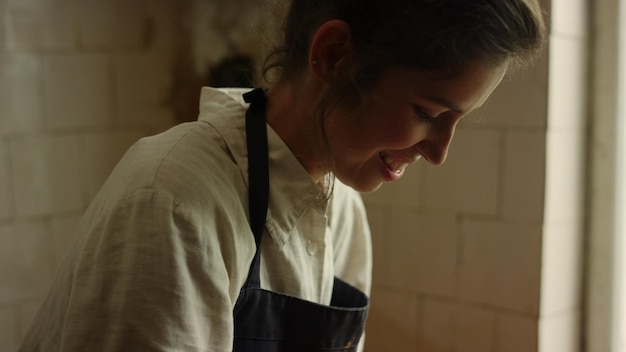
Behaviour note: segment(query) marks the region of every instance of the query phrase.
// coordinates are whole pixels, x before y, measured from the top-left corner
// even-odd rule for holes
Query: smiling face
[[[416,71],[400,68],[390,69],[384,73],[365,99],[364,103],[356,114],[347,114],[339,109],[335,110],[326,120],[326,131],[335,167],[335,176],[344,183],[361,192],[375,191],[384,182],[391,182],[401,178],[406,167],[421,158],[434,165],[442,164],[445,160],[457,124],[462,117],[483,104],[505,75],[506,67],[487,68],[482,65],[473,65],[462,74],[452,78],[440,76],[424,71]]]

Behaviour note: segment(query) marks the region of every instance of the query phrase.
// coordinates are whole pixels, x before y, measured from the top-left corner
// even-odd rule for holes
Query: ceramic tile
[[[13,9],[24,10],[32,10],[32,11],[44,9],[47,10],[52,9],[56,7],[60,7],[67,6],[81,0],[4,0],[7,8]]]
[[[47,10],[9,10],[6,23],[7,43],[9,50],[13,51],[61,49],[70,49],[76,47],[75,15],[75,9],[71,7],[66,6],[64,7],[57,7]]]
[[[393,346],[394,350],[409,351],[415,351],[417,315],[417,299],[414,295],[405,293],[400,293],[384,290],[375,290],[372,295],[372,305],[369,314],[366,329],[366,345],[365,350],[373,352],[387,350],[389,346]]]
[[[582,299],[581,289],[583,285],[583,227],[582,221],[578,224],[574,223],[549,225],[544,225],[543,238],[542,281],[541,290],[541,315],[549,315],[568,310],[572,310],[579,306]]]
[[[385,260],[385,252],[384,248],[388,238],[387,233],[388,233],[386,224],[388,219],[386,216],[387,212],[383,207],[372,205],[366,205],[367,209],[368,221],[370,226],[372,237],[373,265],[373,283],[375,286],[383,282],[386,275],[383,264]]]
[[[180,36],[183,35],[181,25],[178,23],[180,16],[183,16],[183,9],[178,3],[167,0],[162,0],[156,1],[152,0],[146,6],[147,15],[152,22],[152,35],[149,43],[149,47],[158,51],[167,51],[175,49],[180,46]]]
[[[84,176],[80,156],[80,145],[76,136],[29,138],[12,141],[11,146],[11,157],[13,161],[13,170],[14,198],[17,215],[26,216],[40,215],[81,209],[85,204],[85,196]]]
[[[11,180],[8,155],[8,151],[4,144],[0,139],[0,220],[9,218],[13,216],[14,208],[12,192],[13,188]]]
[[[53,248],[53,256],[55,267],[59,266],[63,258],[68,252],[73,242],[77,237],[76,230],[82,215],[70,215],[68,216],[56,216],[51,219],[51,227],[54,245]]]
[[[124,154],[128,148],[144,135],[142,132],[129,130],[127,131],[93,134],[88,134],[83,137],[85,148],[85,152],[84,156],[87,173],[88,191],[89,199],[93,198],[110,174],[114,167]]]
[[[465,129],[457,131],[447,162],[442,166],[426,168],[423,185],[423,208],[434,209],[493,215],[497,213],[500,162],[502,149],[500,132],[496,130]]]
[[[144,10],[146,5],[143,0],[128,1],[120,0],[103,1],[97,0],[86,0],[81,2],[79,21],[81,40],[82,45],[87,48],[107,48],[132,49],[136,50],[145,46],[145,41],[147,26],[147,18]]]
[[[538,320],[534,317],[502,314],[498,317],[496,330],[497,334],[496,344],[497,344],[496,352],[538,352]]]
[[[543,317],[540,322],[539,331],[539,351],[560,352],[581,352],[580,343],[581,339],[580,335],[581,327],[580,322],[581,318],[579,312],[575,311],[569,311],[553,316]]]
[[[0,52],[5,52],[6,44],[5,25],[6,21],[5,12],[6,14],[5,8],[5,4],[0,0]]]
[[[526,313],[537,314],[539,307],[541,271],[541,226],[535,226],[516,224],[490,223],[485,221],[464,220],[462,227],[462,246],[460,292],[464,300]]]
[[[407,289],[416,292],[433,294],[448,297],[454,296],[456,284],[458,259],[457,246],[458,231],[455,219],[453,215],[422,214],[409,210],[394,210],[390,215],[388,232],[385,236],[386,246],[383,260],[386,285],[396,288]]]
[[[171,107],[165,106],[150,106],[138,112],[137,116],[142,116],[144,121],[141,125],[141,129],[144,130],[146,135],[154,135],[163,132],[180,122],[176,120],[174,113]],[[197,121],[197,115],[192,119]]]
[[[50,264],[49,250],[50,246],[48,229],[45,223],[26,223],[0,227],[0,281],[2,285],[0,289],[0,304],[7,304],[30,297],[40,296],[46,292],[50,283],[53,274]]]
[[[20,342],[24,338],[35,318],[40,306],[42,305],[43,297],[38,299],[30,300],[28,302],[20,304],[19,309],[19,318],[20,323],[18,327],[18,334]]]
[[[510,131],[506,136],[503,183],[502,216],[507,219],[515,219],[538,223],[542,220],[544,211],[545,170],[546,150],[546,137],[545,132],[521,132]]]
[[[10,352],[17,351],[18,347],[18,340],[17,342],[18,335],[16,331],[16,328],[14,316],[15,314],[13,309],[5,308],[0,311],[0,350]]]
[[[549,131],[547,137],[546,181],[544,218],[546,223],[577,222],[583,215],[585,164],[585,137],[584,133],[564,131]]]
[[[11,134],[32,132],[41,130],[43,121],[42,108],[42,66],[39,58],[33,55],[0,55],[0,136]]]
[[[172,68],[171,63],[165,56],[159,55],[128,55],[118,56],[115,60],[117,103],[119,111],[119,120],[122,125],[150,125],[162,123],[160,119],[164,117],[155,112],[166,107],[168,98],[171,94],[172,76]]]
[[[423,181],[425,168],[432,167],[422,160],[416,164],[411,166],[406,169],[405,173],[401,179],[392,183],[385,183],[376,191],[363,194],[364,200],[369,203],[387,206],[396,208],[417,207],[421,206],[420,194],[423,193]]]
[[[11,143],[11,157],[13,164],[12,172],[13,190],[13,194],[16,214],[20,216],[31,216],[44,214],[49,212],[51,207],[51,202],[49,182],[49,173],[47,165],[47,147],[45,139],[37,138],[30,138],[17,140]]]
[[[45,61],[45,72],[46,82],[45,86],[48,126],[54,129],[64,129],[82,127],[100,127],[110,125],[113,119],[112,100],[111,94],[112,88],[112,78],[110,74],[110,67],[108,59],[104,56],[96,55],[65,55],[48,57]]]
[[[548,63],[547,54],[529,69],[506,77],[482,108],[478,109],[466,118],[483,121],[490,126],[523,127],[543,127],[547,126],[548,100]]]
[[[556,130],[579,131],[585,128],[587,113],[586,95],[588,86],[586,68],[587,47],[585,42],[581,40],[567,37],[563,38],[558,36],[551,39],[550,44],[550,78],[548,118],[549,130]]]
[[[454,341],[455,351],[470,352],[476,352],[493,351],[494,347],[495,313],[481,308],[461,305],[456,308],[456,315],[454,333]]]
[[[418,351],[423,352],[454,352],[454,326],[456,318],[455,313],[456,308],[453,303],[428,299],[421,300],[419,308],[420,314],[418,318],[419,327],[418,340]]]

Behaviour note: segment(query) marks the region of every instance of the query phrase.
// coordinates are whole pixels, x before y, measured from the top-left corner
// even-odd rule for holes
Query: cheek
[[[375,121],[369,124],[367,129],[368,133],[368,139],[380,149],[394,149],[399,150],[411,147],[425,138],[428,131],[429,125],[424,123],[416,118],[412,112],[400,111],[390,111],[383,115],[377,116]]]
[[[399,150],[412,147],[426,137],[430,125],[426,124],[417,118],[410,107],[396,104],[386,105],[373,104],[366,107],[362,113],[357,116],[332,119],[327,126],[327,134],[332,149],[337,153],[348,153],[354,157],[358,155],[375,153],[386,149]]]

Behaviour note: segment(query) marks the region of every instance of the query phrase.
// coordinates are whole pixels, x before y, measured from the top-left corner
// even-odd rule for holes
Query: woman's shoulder
[[[245,190],[245,181],[241,170],[232,151],[219,132],[209,124],[201,122],[193,122],[177,126],[161,134],[141,139],[130,148],[117,165],[99,193],[105,193],[114,198],[122,198],[139,190],[151,189],[162,194],[168,195],[177,202],[208,206],[219,202],[240,201],[238,194]]]

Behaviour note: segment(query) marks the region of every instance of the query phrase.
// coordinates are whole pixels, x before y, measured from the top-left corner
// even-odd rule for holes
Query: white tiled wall
[[[385,291],[374,290],[372,293],[372,299],[381,301],[387,303],[383,306],[373,307],[370,311],[368,319],[368,331],[366,334],[366,343],[367,349],[374,351],[386,351],[390,349],[389,343],[399,346],[403,346],[406,350],[414,350],[416,347],[418,331],[417,323],[418,307],[418,301],[410,292],[394,291],[389,290]],[[369,335],[369,330],[374,333],[374,338],[370,340]],[[378,338],[379,335],[385,336],[385,339]]]
[[[44,135],[31,137],[14,137],[10,143],[10,158],[12,162],[13,196],[17,217],[24,217],[43,216],[53,213],[58,213],[72,211],[80,211],[85,204],[84,193],[84,185],[85,175],[81,163],[79,137],[75,135]]]
[[[12,351],[17,350],[19,341],[18,334],[16,330],[14,311],[10,309],[6,308],[0,308],[0,339],[3,350]]]
[[[463,247],[460,256],[460,298],[466,301],[478,303],[531,315],[537,313],[539,306],[539,294],[541,259],[541,228],[535,225],[502,223],[498,221],[468,220],[463,223],[461,231]]]
[[[0,272],[3,282],[2,288],[0,288],[0,301],[4,303],[30,299],[40,296],[42,292],[46,290],[51,281],[51,277],[54,271],[48,252],[51,246],[48,224],[43,221],[32,221],[9,225],[0,226],[0,240],[2,244],[0,251]]]
[[[43,130],[43,86],[42,63],[41,57],[33,54],[25,53],[10,54],[5,52],[0,52],[0,89],[3,93],[0,98],[0,135],[14,134],[32,132]]]
[[[99,0],[84,0],[77,4],[79,14],[77,22],[80,28],[80,43],[87,49],[112,49],[117,52],[126,49],[136,50],[141,49],[147,40],[149,17],[147,17],[147,9],[152,1],[136,0],[132,1],[118,0],[103,1]]]
[[[11,201],[13,192],[10,174],[8,149],[5,142],[0,145],[0,222],[9,218],[14,214],[14,207]]]
[[[34,315],[69,242],[73,239],[73,231],[85,207],[128,146],[142,136],[161,130],[173,124],[173,113],[166,100],[171,92],[174,58],[179,54],[177,38],[181,38],[180,17],[181,2],[165,0],[142,1],[138,0],[0,0],[0,351],[14,352]]]
[[[500,314],[497,318],[497,324],[495,332],[495,350],[503,352],[526,352],[535,350],[538,343],[538,323],[536,317],[531,317],[522,315]]]
[[[543,217],[544,204],[543,203],[545,187],[545,159],[546,142],[545,131],[535,128],[527,130],[513,130],[505,132],[506,143],[504,147],[504,152],[507,157],[503,160],[502,177],[501,210],[499,215],[504,219],[511,221],[521,221],[529,223],[539,223]]]
[[[478,306],[463,304],[449,300],[440,300],[429,298],[420,299],[419,316],[419,323],[417,349],[406,349],[416,351],[466,351],[470,352],[493,351],[495,347],[495,338],[497,315],[494,311]]]
[[[54,130],[76,128],[101,128],[113,125],[113,103],[112,90],[113,86],[112,65],[110,56],[106,54],[81,54],[48,55],[44,60],[44,78],[46,113],[46,123],[47,127]]]
[[[381,259],[375,265],[380,266],[385,274],[382,280],[382,284],[388,287],[412,291],[417,291],[444,297],[453,297],[456,290],[455,278],[457,265],[457,253],[449,248],[457,248],[458,239],[457,234],[457,224],[453,216],[434,214],[421,214],[414,210],[406,210],[398,209],[389,214],[390,223],[386,226],[385,243]]]
[[[485,126],[475,125],[465,128],[460,128],[457,132],[446,163],[439,167],[427,167],[425,172],[424,181],[419,188],[424,200],[423,206],[429,209],[434,209],[452,211],[456,213],[466,213],[496,216],[498,204],[498,193],[493,191],[500,185],[500,175],[498,171],[503,157],[502,138],[501,131]]]

